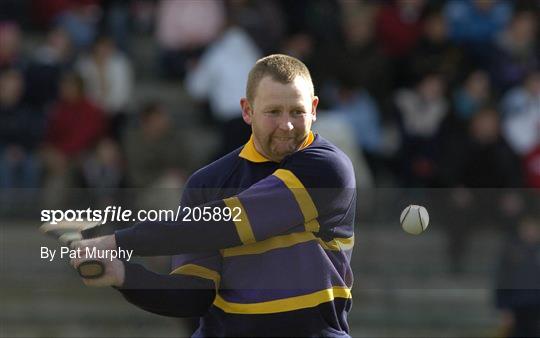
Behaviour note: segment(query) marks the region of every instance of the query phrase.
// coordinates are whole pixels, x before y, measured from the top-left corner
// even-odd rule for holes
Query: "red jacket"
[[[525,156],[524,161],[524,167],[526,182],[528,187],[533,188],[540,188],[540,145],[535,149]]]
[[[379,11],[376,20],[376,29],[378,38],[385,54],[392,57],[399,57],[407,55],[417,44],[422,33],[422,22],[419,17],[406,22],[396,5],[384,5]]]
[[[47,127],[46,142],[50,144],[64,154],[68,156],[75,156],[84,151],[93,147],[98,140],[105,135],[106,129],[106,120],[104,112],[85,98],[75,102],[58,101],[52,109]]]

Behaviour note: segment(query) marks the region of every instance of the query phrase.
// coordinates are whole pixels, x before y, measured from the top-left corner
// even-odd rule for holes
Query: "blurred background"
[[[199,0],[194,1],[2,0],[0,6],[0,214],[2,250],[1,273],[0,335],[5,336],[188,336],[190,328],[178,320],[147,314],[126,303],[114,290],[85,289],[65,262],[44,262],[39,259],[39,246],[56,244],[38,234],[39,209],[115,205],[163,209],[176,206],[186,178],[195,170],[246,143],[251,130],[241,120],[239,100],[244,95],[247,73],[258,58],[271,53],[284,53],[301,59],[310,69],[321,103],[314,129],[346,151],[355,165],[359,195],[357,232],[353,268],[356,276],[351,324],[352,336],[381,337],[505,337],[519,331],[521,336],[540,337],[540,197],[540,0],[467,0],[457,1],[423,0],[384,1],[320,0]],[[432,214],[429,232],[417,237],[404,234],[398,224],[399,213],[409,204],[424,204]],[[153,268],[166,270],[166,258],[145,261]]]

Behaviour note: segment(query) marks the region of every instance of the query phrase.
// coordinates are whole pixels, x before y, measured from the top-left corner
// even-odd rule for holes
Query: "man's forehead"
[[[304,77],[300,76],[296,76],[293,81],[284,83],[286,82],[279,81],[275,79],[270,75],[265,75],[260,81],[259,86],[273,86],[271,85],[280,86],[286,86],[291,85],[304,89],[309,89],[309,85],[307,80]]]
[[[310,98],[310,87],[306,80],[301,77],[296,77],[294,81],[290,83],[284,83],[277,81],[267,75],[261,81],[257,89],[257,92],[255,96],[255,101],[262,101],[266,102],[271,101],[275,102],[296,101],[303,101]]]

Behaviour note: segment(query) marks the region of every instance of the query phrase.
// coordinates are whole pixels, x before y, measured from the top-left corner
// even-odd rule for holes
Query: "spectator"
[[[311,61],[314,55],[314,40],[312,36],[306,33],[296,33],[296,34],[286,37],[283,42],[281,48],[283,54],[289,55],[301,59],[305,63]]]
[[[500,222],[511,220],[521,212],[522,200],[511,191],[502,189],[494,190],[481,190],[468,188],[514,188],[522,186],[521,170],[519,160],[506,143],[500,132],[500,120],[499,113],[491,106],[485,106],[473,115],[468,125],[468,129],[464,135],[456,135],[442,144],[439,175],[443,187],[455,187],[455,190],[451,190],[443,205],[441,219],[451,220],[446,227],[449,235],[448,250],[451,272],[458,273],[462,271],[463,263],[470,232],[483,224],[492,227]]]
[[[536,189],[540,189],[540,141],[535,148],[526,155],[523,159],[523,165],[526,185],[527,187]]]
[[[527,75],[535,70],[540,68],[540,46],[537,42],[538,22],[538,13],[531,11],[520,11],[515,14],[507,28],[502,33],[496,41],[496,48],[491,56],[490,73],[493,82],[500,92],[504,92],[510,88],[519,85]]]
[[[444,152],[444,161],[440,166],[445,178],[445,185],[450,187],[461,186],[474,188],[513,187],[521,186],[519,161],[502,136],[499,113],[494,107],[488,105],[483,107],[473,115],[468,125],[467,134],[463,137],[450,140],[446,145]]]
[[[409,1],[405,0],[396,0],[382,6],[377,17],[377,35],[380,42],[386,55],[396,59],[402,57],[407,56],[417,44],[422,33],[422,12],[425,4],[424,0]]]
[[[104,36],[97,39],[94,44],[91,55],[82,57],[78,62],[77,67],[83,79],[87,95],[104,110],[111,120],[111,132],[114,137],[118,137],[125,123],[126,117],[134,83],[134,77],[132,67],[130,62],[121,52],[117,50],[113,40],[108,37]]]
[[[222,148],[219,153],[226,153],[233,150],[243,144],[249,139],[250,129],[244,122],[241,116],[238,98],[244,96],[248,72],[260,56],[260,51],[244,30],[236,26],[231,26],[224,33],[219,40],[213,43],[205,52],[197,66],[188,75],[186,79],[186,88],[189,94],[194,98],[201,101],[208,100],[212,115],[219,124],[222,132]]]
[[[125,133],[122,145],[127,159],[127,173],[130,186],[140,188],[149,188],[144,204],[148,204],[154,199],[152,206],[163,209],[165,205],[160,205],[155,201],[162,201],[165,193],[174,194],[164,204],[178,203],[178,196],[174,189],[182,187],[190,167],[188,150],[181,135],[173,126],[169,116],[164,110],[162,106],[156,103],[148,103],[141,112],[139,126],[130,129]],[[162,190],[168,188],[170,190]]]
[[[491,90],[491,84],[488,76],[486,72],[479,69],[477,69],[469,73],[462,85],[455,90],[453,94],[453,105],[455,116],[461,121],[467,121],[471,119],[474,113],[475,113],[482,107],[489,103],[493,98]]]
[[[63,189],[77,183],[74,179],[80,175],[81,165],[93,148],[106,133],[106,118],[102,110],[92,103],[84,94],[84,86],[82,78],[77,73],[66,73],[61,77],[59,99],[53,106],[49,114],[49,120],[47,125],[45,143],[41,153],[47,170],[47,175],[45,183],[44,200],[51,207],[60,207],[68,197]]]
[[[475,66],[482,66],[485,61],[490,58],[493,48],[493,44],[499,32],[501,32],[510,20],[512,15],[512,2],[508,1],[494,0],[466,0],[462,1],[448,1],[444,10],[446,16],[449,23],[450,33],[451,40],[461,46],[475,62]]]
[[[284,36],[285,28],[284,16],[280,6],[276,2],[263,0],[237,0],[228,2],[230,20],[236,23],[246,31],[264,54],[272,54],[279,50],[280,44]]]
[[[340,86],[338,90],[336,103],[331,109],[332,112],[342,115],[347,123],[354,132],[353,133],[357,146],[365,152],[373,156],[377,156],[381,149],[381,118],[377,103],[366,90],[355,85],[354,80],[344,76],[340,82]]]
[[[429,73],[421,77],[414,89],[405,88],[396,92],[394,100],[401,126],[403,138],[400,160],[402,169],[401,173],[404,183],[411,186],[420,186],[430,185],[435,178],[436,171],[435,162],[437,153],[436,140],[442,123],[449,111],[449,103],[445,95],[445,83],[439,74]]]
[[[138,0],[131,3],[131,24],[132,28],[136,34],[141,34],[148,35],[153,32],[155,21],[157,8],[157,4],[154,2],[150,2],[143,0]]]
[[[527,76],[522,86],[510,90],[502,99],[502,106],[504,114],[503,128],[505,136],[513,150],[519,155],[524,156],[534,150],[540,143],[540,72],[537,71]]]
[[[131,8],[132,2],[128,2],[121,0],[105,0],[101,2],[104,14],[102,25],[105,26],[106,31],[111,37],[118,48],[124,53],[129,54],[130,52],[130,24]]]
[[[167,78],[176,78],[183,79],[187,70],[187,65],[197,60],[207,46],[217,38],[226,22],[225,7],[223,1],[200,1],[196,0],[170,1],[159,1],[156,22],[156,37],[159,43],[162,71]]]
[[[325,40],[335,40],[339,33],[339,26],[340,6],[343,3],[335,0],[326,1],[328,0],[299,0],[295,1],[281,0],[277,0],[283,10],[287,36],[292,36],[298,34],[307,34],[319,40],[323,39],[323,35]]]
[[[18,25],[12,22],[0,22],[0,70],[11,68],[16,68],[23,69],[25,66],[25,61],[21,54],[21,34]]]
[[[422,34],[417,46],[411,54],[408,63],[408,68],[411,73],[408,78],[414,78],[419,74],[423,74],[429,72],[437,72],[441,74],[451,86],[455,84],[466,66],[465,58],[461,50],[449,40],[448,25],[446,18],[440,10],[436,9],[432,9],[425,15],[422,25]]]
[[[344,40],[344,46],[339,48],[340,53],[335,54],[335,50],[328,50],[323,64],[319,67],[329,72],[329,76],[346,77],[357,87],[364,88],[381,103],[388,101],[383,98],[390,90],[392,86],[392,78],[388,69],[391,65],[388,59],[382,52],[375,39],[375,20],[376,8],[370,4],[360,4],[357,2],[351,2],[347,11],[343,11],[342,21],[342,25]],[[335,60],[329,64],[328,59]]]
[[[105,208],[108,205],[115,205],[119,196],[119,188],[125,185],[124,178],[124,171],[119,145],[113,140],[108,138],[100,140],[96,147],[95,151],[90,153],[83,161],[81,174],[84,186],[91,189],[89,191],[96,200],[94,201],[98,208],[101,207]]]
[[[50,119],[47,126],[46,139],[46,144],[63,157],[74,159],[81,156],[86,152],[92,149],[99,140],[104,136],[106,129],[106,119],[102,110],[92,103],[84,94],[84,87],[82,78],[78,74],[72,73],[63,74],[60,85],[60,98],[53,107],[50,113]]]
[[[38,48],[35,53],[35,61],[41,64],[46,64],[59,65],[60,67],[69,65],[73,62],[74,52],[72,49],[72,44],[68,32],[61,28],[62,27],[55,26],[48,31],[45,44],[39,47]]]
[[[39,162],[35,154],[36,148],[42,140],[44,125],[44,117],[41,111],[34,109],[22,101],[22,97],[24,89],[24,80],[21,72],[15,69],[10,69],[0,72],[0,188],[4,189],[11,188],[39,188],[40,168]]]
[[[281,0],[279,2],[283,11],[288,35],[293,36],[299,34],[305,34],[313,37],[318,44],[318,50],[322,50],[341,36],[340,19],[345,2],[337,0],[299,0],[293,1]]]
[[[185,178],[186,170],[189,166],[187,159],[187,150],[184,146],[180,134],[174,130],[170,116],[164,111],[162,106],[156,103],[148,103],[141,113],[139,126],[131,129],[127,132],[123,141],[123,145],[127,157],[128,169],[128,177],[131,185],[137,187],[146,187],[155,183],[163,177],[172,173],[182,178]]]
[[[57,15],[54,23],[68,32],[76,50],[79,51],[83,51],[90,47],[97,35],[100,16],[100,9],[97,0],[80,0],[71,2],[67,7]]]
[[[424,0],[409,1],[405,0],[397,0],[388,2],[381,6],[377,15],[376,24],[377,40],[381,47],[383,52],[389,59],[391,63],[393,85],[392,89],[404,86],[410,86],[412,81],[409,74],[407,62],[408,58],[419,42],[422,32],[422,14],[425,4]]]
[[[47,35],[45,44],[38,48],[30,65],[26,74],[27,83],[26,100],[36,106],[45,106],[56,101],[59,90],[58,86],[61,74],[72,69],[74,61],[74,54],[68,33],[60,27],[53,27]]]
[[[37,26],[41,28],[50,27],[54,22],[59,15],[68,10],[73,3],[78,0],[34,0],[30,2],[31,12],[32,17],[33,21]]]
[[[507,239],[501,255],[496,281],[497,287],[495,298],[497,307],[503,311],[503,328],[506,333],[505,337],[540,337],[540,291],[538,287],[540,283],[540,240],[540,219],[536,216],[529,216],[523,218],[519,223],[515,234]]]

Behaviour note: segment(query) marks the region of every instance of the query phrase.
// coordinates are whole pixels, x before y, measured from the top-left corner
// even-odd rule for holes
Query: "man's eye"
[[[270,115],[277,115],[281,112],[278,110],[273,110],[265,112]]]
[[[299,116],[305,114],[304,111],[296,111],[293,113],[295,116]]]

